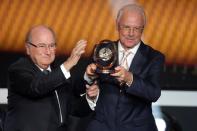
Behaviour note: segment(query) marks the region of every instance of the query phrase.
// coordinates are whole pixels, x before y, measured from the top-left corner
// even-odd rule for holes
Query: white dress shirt
[[[126,51],[131,52],[128,56],[127,59],[128,67],[130,67],[130,66],[137,51],[140,45],[140,41],[137,45],[132,48]],[[125,52],[125,50],[121,44],[119,40],[118,45],[118,59],[120,64],[123,57],[123,52]]]
[[[66,79],[70,78],[70,76],[71,76],[69,71],[66,70],[63,64],[60,66],[62,72],[63,72],[64,75]],[[50,71],[51,73],[51,67],[49,66],[46,70]],[[36,65],[41,71],[45,70],[41,68],[37,65]]]

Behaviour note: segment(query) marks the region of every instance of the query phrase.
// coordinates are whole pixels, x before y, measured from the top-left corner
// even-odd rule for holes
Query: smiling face
[[[51,30],[50,30],[47,28],[42,26],[38,26],[38,27],[33,28],[30,33],[30,36],[31,40],[26,43],[26,49],[27,53],[35,64],[39,66],[39,67],[43,69],[47,69],[52,62],[54,61],[55,57],[55,52],[56,48],[51,45],[53,45],[55,44],[55,40],[54,35]]]
[[[141,41],[141,39],[143,31],[145,24],[145,19],[142,13],[138,10],[132,10],[126,9],[121,12],[122,13],[117,20],[117,27],[119,35],[120,41],[122,45],[125,49],[128,49],[133,47]]]

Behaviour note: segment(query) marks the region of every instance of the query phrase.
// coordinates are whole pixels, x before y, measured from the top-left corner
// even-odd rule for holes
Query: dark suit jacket
[[[30,59],[25,57],[18,60],[17,62],[10,66],[9,70],[9,74],[10,86],[8,90],[8,110],[7,114],[5,127],[5,131],[62,131],[62,130],[66,131],[66,128],[68,119],[68,115],[70,112],[72,96],[72,90],[70,84],[70,79],[66,79],[61,70],[59,66],[56,68],[51,67],[52,71],[49,75],[45,75]],[[57,100],[57,96],[55,94],[55,90],[57,91],[59,98],[60,107]],[[63,121],[61,122],[60,114],[60,110],[61,110]]]
[[[157,131],[156,125],[153,117],[151,108],[152,102],[155,102],[160,96],[161,92],[160,85],[159,80],[160,82],[160,75],[163,67],[164,61],[164,55],[141,42],[141,44],[136,54],[135,55],[129,70],[133,73],[133,84],[129,87],[126,86],[120,87],[118,82],[113,80],[113,78],[105,80],[103,80],[107,78],[100,77],[100,93],[99,97],[95,111],[95,115],[93,119],[89,125],[87,131]]]

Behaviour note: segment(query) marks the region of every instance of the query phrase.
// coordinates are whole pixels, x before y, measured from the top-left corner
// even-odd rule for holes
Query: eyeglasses
[[[145,27],[132,27],[125,25],[121,25],[119,26],[122,31],[127,32],[133,31],[135,33],[142,33],[142,32],[144,28]]]
[[[49,45],[42,43],[37,44],[37,45],[30,42],[26,42],[29,44],[39,49],[45,49],[50,48],[48,49],[54,50],[56,47],[56,43],[49,44]]]

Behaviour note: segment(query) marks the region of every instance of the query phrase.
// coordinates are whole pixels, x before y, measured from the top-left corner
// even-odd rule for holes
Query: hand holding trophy
[[[117,51],[116,43],[112,41],[108,40],[104,40],[100,42],[95,46],[93,54],[93,58],[94,62],[88,65],[86,69],[85,76],[88,76],[84,78],[90,78],[88,79],[87,79],[87,83],[90,85],[94,84],[96,82],[97,84],[101,82],[111,82],[113,83],[118,81],[115,79],[116,78],[110,75],[115,72],[115,68],[118,56]]]
[[[109,40],[104,40],[100,42],[100,43],[95,46],[94,51],[93,57],[94,61],[95,62],[97,67],[96,72],[98,74],[109,74],[114,72],[114,69],[113,68],[115,63],[117,59],[117,51],[116,46],[114,42]]]

